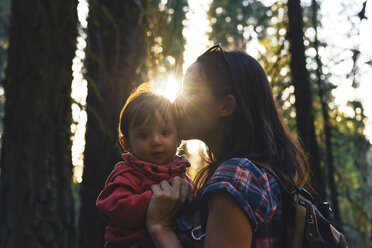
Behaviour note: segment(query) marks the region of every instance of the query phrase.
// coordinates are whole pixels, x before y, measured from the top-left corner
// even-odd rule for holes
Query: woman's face
[[[222,102],[214,96],[210,88],[199,75],[199,65],[195,62],[185,74],[183,85],[183,93],[177,98],[178,106],[178,115],[179,135],[181,139],[199,139],[207,143],[212,139],[214,139],[221,133],[222,121],[220,110]]]

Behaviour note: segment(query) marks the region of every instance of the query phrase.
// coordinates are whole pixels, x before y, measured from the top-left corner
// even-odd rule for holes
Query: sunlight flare
[[[175,76],[172,74],[168,75],[168,76],[166,80],[158,80],[152,84],[154,88],[155,93],[163,96],[170,100],[171,102],[175,102],[174,101],[180,93],[181,89],[181,82],[177,80]]]

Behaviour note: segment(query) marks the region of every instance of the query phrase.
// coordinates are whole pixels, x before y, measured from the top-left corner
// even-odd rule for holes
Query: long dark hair
[[[210,88],[215,96],[234,95],[237,101],[237,107],[234,113],[224,120],[224,126],[222,146],[219,153],[214,153],[208,149],[208,165],[199,171],[195,179],[195,183],[199,192],[218,167],[220,163],[227,159],[235,157],[245,157],[254,162],[261,163],[272,168],[288,188],[295,186],[301,186],[307,181],[309,170],[308,160],[298,140],[291,135],[279,111],[273,96],[270,84],[262,67],[255,59],[243,52],[236,51],[228,52],[215,51],[201,55],[197,60],[199,75]]]

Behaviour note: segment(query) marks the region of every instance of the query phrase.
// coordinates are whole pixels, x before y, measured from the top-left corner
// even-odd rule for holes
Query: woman
[[[302,185],[308,178],[308,165],[305,155],[297,141],[290,135],[276,106],[266,74],[256,60],[242,52],[226,52],[218,44],[209,49],[190,66],[185,75],[183,95],[178,99],[181,107],[179,113],[180,135],[182,139],[199,139],[206,143],[208,150],[209,164],[198,173],[195,182],[196,222],[200,219],[203,242],[202,247],[284,247],[283,216],[282,208],[283,198],[277,180],[262,165],[272,168],[285,185],[285,189]],[[178,211],[186,193],[181,180],[171,183],[165,182],[153,187],[154,195],[150,203],[146,221],[147,227],[157,247],[181,247],[181,242],[171,228],[172,219]]]

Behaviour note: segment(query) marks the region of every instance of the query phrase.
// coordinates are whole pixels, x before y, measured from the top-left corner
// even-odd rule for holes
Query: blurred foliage
[[[334,110],[334,138],[333,140],[335,163],[338,167],[335,177],[340,196],[340,207],[343,218],[344,225],[344,229],[351,247],[370,247],[371,243],[370,237],[372,229],[372,220],[370,214],[370,204],[372,192],[371,186],[368,183],[371,170],[371,165],[367,160],[367,156],[370,149],[371,145],[363,133],[365,126],[366,117],[363,111],[363,107],[360,101],[351,101],[347,104],[353,109],[354,116],[348,116],[341,112]]]
[[[147,62],[148,76],[152,80],[164,77],[166,74],[170,73],[174,74],[177,78],[181,78],[182,76],[183,55],[185,44],[185,40],[182,34],[184,20],[186,11],[188,11],[188,5],[186,0],[170,0],[166,1],[156,0],[147,0],[145,8],[145,35],[147,46],[148,58]]]
[[[272,13],[269,7],[265,7],[260,1],[250,1],[246,0],[242,1],[236,0],[232,1],[220,0],[214,0],[208,14],[210,18],[211,25],[213,30],[210,34],[210,39],[216,43],[220,42],[227,47],[244,49],[247,43],[253,38],[263,39],[265,35],[265,30],[269,27],[269,23]]]

